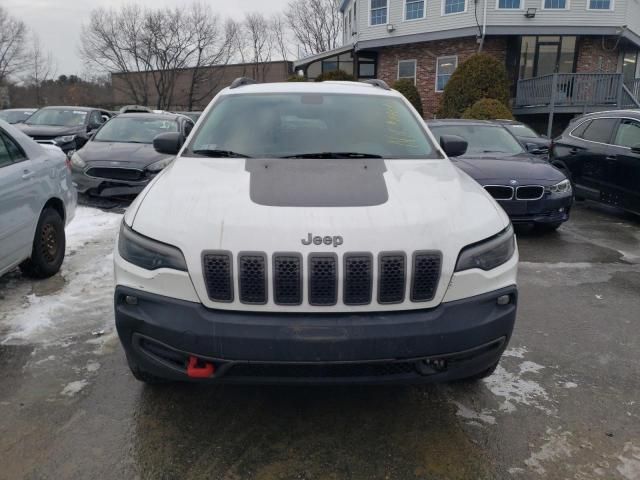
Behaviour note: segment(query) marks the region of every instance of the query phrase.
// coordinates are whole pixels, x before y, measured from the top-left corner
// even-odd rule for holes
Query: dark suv
[[[552,163],[566,174],[574,184],[576,196],[620,207],[629,211],[640,214],[640,110],[620,110],[616,111],[594,113],[582,116],[572,121],[560,137],[554,140],[552,151]]]

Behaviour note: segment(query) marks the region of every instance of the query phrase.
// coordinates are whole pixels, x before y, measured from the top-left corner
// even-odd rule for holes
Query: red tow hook
[[[202,361],[202,365],[197,365],[201,362],[196,356],[190,356],[188,362],[187,373],[188,377],[192,378],[196,378],[200,379],[209,378],[213,376],[215,372],[215,365],[211,363],[206,362]]]

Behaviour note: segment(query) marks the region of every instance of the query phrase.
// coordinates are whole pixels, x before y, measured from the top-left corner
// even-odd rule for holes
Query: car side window
[[[92,111],[91,114],[89,121],[89,124],[93,126],[97,126],[101,125],[106,122],[105,121],[99,111]]]
[[[622,119],[618,127],[614,141],[614,144],[620,146],[630,148],[640,146],[640,122],[629,119]]]
[[[617,121],[615,118],[603,118],[601,119],[594,119],[585,129],[581,137],[586,140],[594,142],[609,144],[611,140],[613,129]]]
[[[3,131],[0,131],[0,168],[11,163],[15,163],[26,160],[26,156],[16,142]]]
[[[579,138],[583,138],[584,133],[587,127],[590,125],[591,121],[587,120],[581,124],[571,132],[572,135]]]
[[[190,121],[185,121],[184,128],[184,136],[187,137],[188,137],[194,127],[194,123],[193,123]]]

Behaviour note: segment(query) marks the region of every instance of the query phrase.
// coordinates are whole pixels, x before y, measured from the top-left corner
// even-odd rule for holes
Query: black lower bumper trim
[[[116,324],[120,338],[130,361],[157,376],[177,380],[188,380],[185,370],[189,355],[216,364],[216,374],[211,381],[264,383],[279,382],[295,383],[358,382],[371,383],[449,380],[472,375],[488,368],[497,362],[511,335],[515,320],[517,304],[517,289],[512,287],[454,302],[446,303],[429,310],[324,314],[292,313],[263,313],[211,310],[200,305],[117,286],[115,297]],[[508,305],[498,305],[496,299],[505,295],[512,297]],[[136,297],[137,302],[124,302],[126,296]]]

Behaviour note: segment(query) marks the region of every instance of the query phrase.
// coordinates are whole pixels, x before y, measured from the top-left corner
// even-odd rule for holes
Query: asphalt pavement
[[[543,235],[518,231],[521,262],[519,277],[520,305],[514,337],[496,373],[484,382],[414,387],[265,387],[209,386],[178,384],[150,388],[133,380],[113,328],[111,253],[121,215],[83,206],[69,229],[67,258],[59,276],[38,283],[24,278],[17,271],[0,278],[0,479],[403,479],[640,479],[640,219],[583,202],[576,207],[571,220],[556,233]]]

